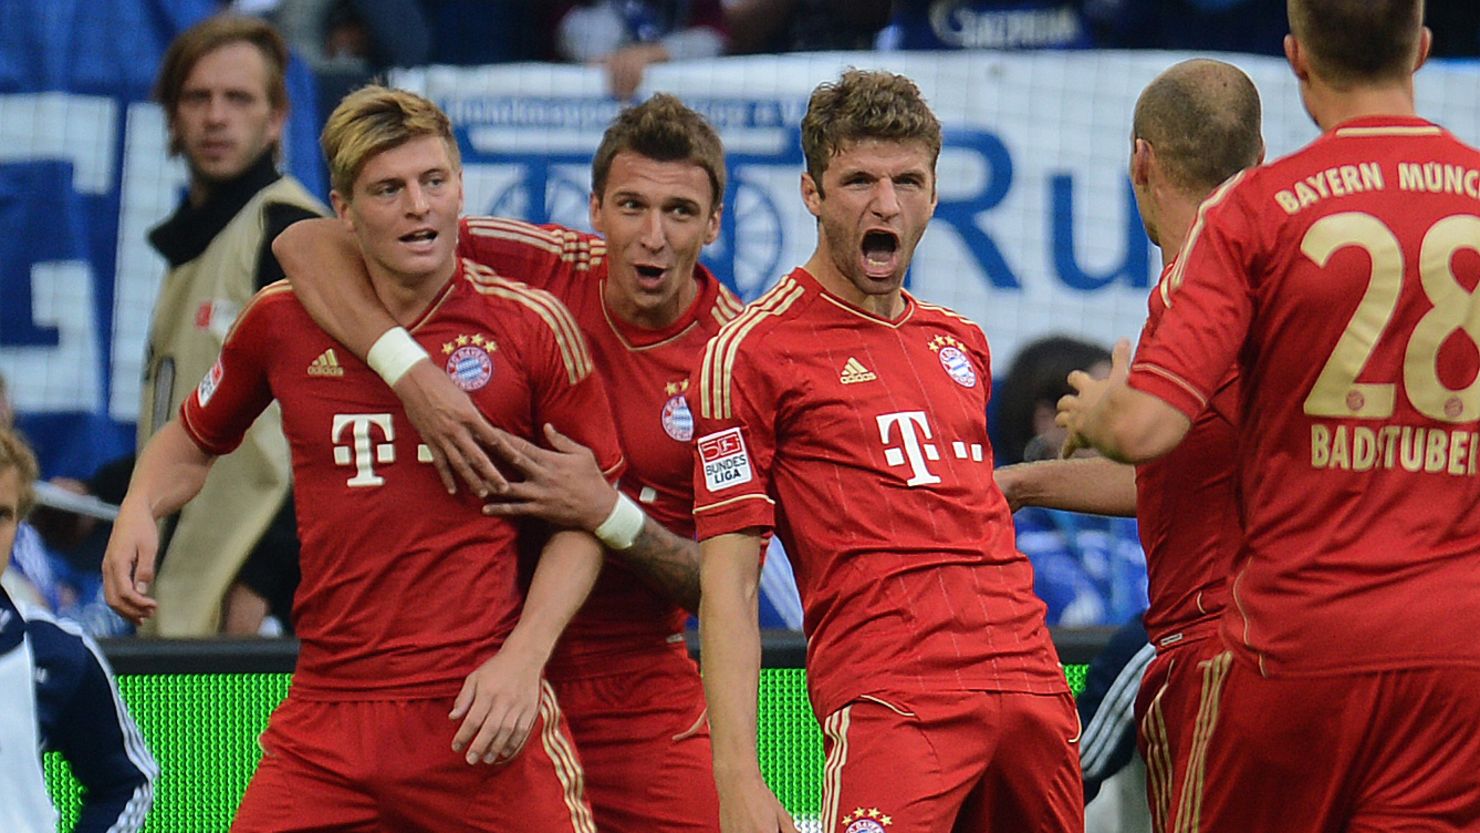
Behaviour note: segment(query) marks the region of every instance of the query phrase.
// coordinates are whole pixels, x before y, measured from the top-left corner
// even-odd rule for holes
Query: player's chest
[[[694,419],[687,400],[692,366],[702,352],[703,342],[690,344],[683,340],[643,350],[633,350],[608,338],[597,336],[591,339],[594,360],[607,392],[630,474],[649,482],[663,482],[691,477],[691,442],[694,436]]]
[[[946,469],[958,473],[976,466],[990,466],[991,455],[987,446],[986,413],[990,382],[981,358],[948,332],[906,332],[892,338],[861,341],[802,354],[790,376],[798,381],[778,401],[781,451],[819,459],[845,460],[897,476],[912,484],[937,483]]]
[[[373,371],[338,344],[326,338],[321,343],[308,341],[282,351],[275,362],[273,388],[279,399],[293,399],[292,407],[284,408],[284,429],[295,443],[310,446],[387,446],[379,455],[415,456],[421,441],[397,397]],[[466,393],[492,424],[521,435],[529,435],[533,411],[531,377],[516,345],[486,327],[453,325],[420,330],[414,335],[428,353],[432,363],[448,375],[453,384]]]

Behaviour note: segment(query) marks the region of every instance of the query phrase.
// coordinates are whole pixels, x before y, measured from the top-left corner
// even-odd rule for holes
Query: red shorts
[[[1083,796],[1077,748],[1079,725],[1072,696],[989,692],[943,692],[864,695],[823,720],[825,760],[821,830],[825,833],[1001,833],[1081,833],[1083,829]]]
[[[697,669],[681,645],[673,652],[644,659],[641,667],[608,676],[552,681],[564,710],[584,768],[586,794],[591,803],[601,833],[719,833],[718,800],[712,772],[712,755],[703,689]]]
[[[1208,628],[1201,638],[1182,642],[1161,650],[1146,668],[1135,705],[1138,747],[1147,768],[1146,786],[1153,833],[1171,833],[1178,830],[1176,819],[1188,767],[1203,686],[1204,669],[1201,664],[1223,652],[1224,648],[1215,628]]]
[[[470,766],[450,745],[460,723],[448,719],[452,699],[316,702],[290,697],[275,711],[261,740],[264,755],[247,789],[231,829],[235,833],[306,833],[310,831],[363,831],[367,833],[398,831],[538,831],[542,833],[591,833],[596,829],[582,793],[580,768],[551,688],[543,688],[539,716],[522,750],[507,764]]]
[[[1480,669],[1453,667],[1413,669],[1333,676],[1265,679],[1254,669],[1225,652],[1206,664],[1208,684],[1186,792],[1183,833],[1326,833],[1480,831]]]

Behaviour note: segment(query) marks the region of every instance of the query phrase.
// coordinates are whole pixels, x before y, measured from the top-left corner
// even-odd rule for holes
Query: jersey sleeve
[[[549,423],[562,433],[590,449],[609,482],[615,483],[625,466],[612,416],[612,411],[602,379],[594,371],[594,363],[585,338],[571,313],[553,295],[535,290],[530,293],[536,302],[530,306],[538,318],[531,341],[534,347],[530,352],[532,381],[535,394],[535,416],[537,424]]]
[[[1199,209],[1198,217],[1176,263],[1156,291],[1161,292],[1167,307],[1158,325],[1139,346],[1128,377],[1129,386],[1163,400],[1191,419],[1196,419],[1223,386],[1248,333],[1254,309],[1252,287],[1254,226],[1236,188],[1243,179],[1241,174],[1216,190]]]
[[[81,833],[127,832],[140,830],[153,799],[153,785],[159,770],[119,694],[113,674],[97,645],[81,634],[63,630],[62,625],[40,621],[34,629],[38,643],[44,639],[52,652],[59,654],[58,663],[70,667],[64,677],[75,682],[68,691],[58,693],[63,699],[53,724],[45,727],[47,745],[61,753],[84,789],[82,807],[74,832]]]
[[[695,440],[693,452],[695,501],[694,512],[698,540],[755,527],[768,534],[775,526],[775,503],[770,494],[770,478],[777,442],[774,411],[762,404],[776,401],[775,397],[766,395],[759,362],[733,344],[734,331],[727,327],[711,340],[689,386],[689,405],[695,419]]]
[[[254,421],[274,398],[268,379],[269,357],[273,346],[272,307],[283,300],[279,295],[292,292],[285,284],[275,284],[257,294],[240,316],[225,340],[221,353],[194,391],[182,403],[180,415],[182,425],[194,442],[205,452],[219,456],[235,450]]]
[[[460,223],[458,254],[526,284],[564,295],[563,282],[583,275],[605,258],[606,244],[602,238],[554,225],[539,226],[516,220],[496,217],[464,217]]]

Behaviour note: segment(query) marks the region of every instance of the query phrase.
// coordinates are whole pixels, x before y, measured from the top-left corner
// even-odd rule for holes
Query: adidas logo
[[[312,377],[343,377],[344,371],[337,358],[334,349],[330,348],[326,350],[315,359],[307,368],[307,374]]]
[[[839,377],[843,385],[852,384],[877,380],[877,375],[862,365],[856,358],[850,357],[845,364]]]

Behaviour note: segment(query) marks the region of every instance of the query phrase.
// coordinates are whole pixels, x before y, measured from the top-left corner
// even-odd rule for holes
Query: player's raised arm
[[[702,674],[711,725],[715,780],[720,800],[722,833],[797,833],[794,823],[764,781],[759,766],[756,742],[758,683],[761,664],[761,645],[758,622],[758,592],[762,538],[759,530],[751,529],[712,537],[702,542],[700,624]]]
[[[168,423],[149,442],[139,458],[107,546],[102,566],[105,600],[121,615],[137,624],[155,613],[158,604],[146,594],[154,578],[159,540],[158,521],[179,509],[200,491],[215,457],[201,449],[186,432],[177,418]]]
[[[599,543],[588,533],[565,529],[553,535],[542,551],[517,625],[497,653],[467,677],[449,718],[463,721],[454,738],[452,749],[464,753],[468,763],[505,761],[521,749],[539,712],[541,673],[562,631],[587,597],[599,573],[603,556]]]
[[[698,610],[700,591],[698,542],[669,531],[608,482],[591,451],[547,424],[544,429],[551,447],[547,449],[495,428],[494,453],[525,475],[483,509],[489,515],[536,516],[557,526],[586,530],[596,535],[612,554],[624,561],[655,589],[692,612]]]
[[[503,487],[506,483],[480,444],[489,443],[491,426],[464,393],[429,358],[404,329],[398,326],[375,294],[362,255],[352,235],[340,219],[304,220],[289,227],[272,242],[273,250],[301,303],[318,325],[376,370],[402,401],[409,418],[432,452],[434,465],[448,492],[455,492],[457,476],[482,497]]]
[[[1059,460],[1043,460],[1003,467],[995,471],[994,476],[1014,512],[1023,507],[1031,506],[1104,515],[1134,517],[1136,513],[1135,467],[1100,457]]]

